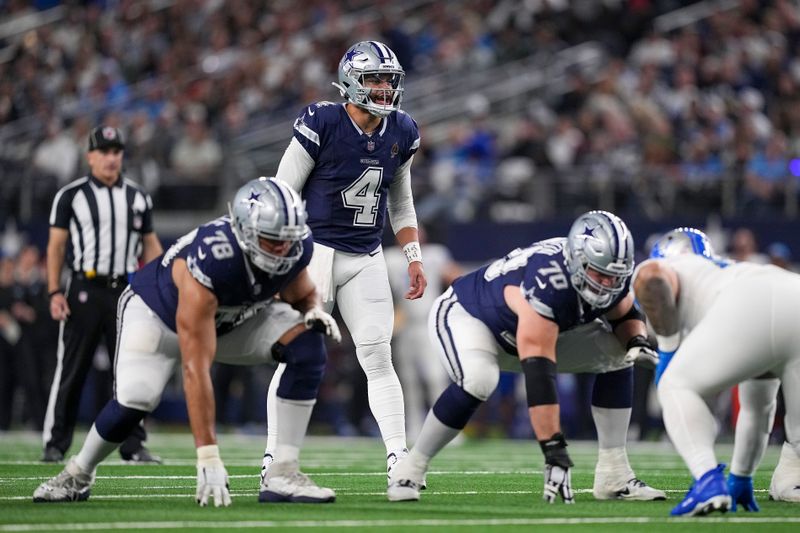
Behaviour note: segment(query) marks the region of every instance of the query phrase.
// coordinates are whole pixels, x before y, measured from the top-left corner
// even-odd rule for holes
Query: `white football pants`
[[[380,247],[371,254],[354,254],[340,251],[315,243],[314,253],[307,270],[323,296],[324,309],[330,313],[336,304],[354,342],[359,363],[366,374],[370,408],[381,432],[387,452],[398,450],[406,447],[404,403],[400,382],[392,364],[390,343],[394,319],[393,303],[383,251]],[[272,403],[277,387],[271,386],[268,393],[268,405]],[[272,427],[268,427],[268,435],[277,433]]]
[[[696,479],[718,464],[713,448],[717,429],[717,423],[707,403],[717,393],[745,380],[770,372],[782,380],[787,413],[785,421],[787,440],[796,452],[800,453],[800,330],[796,322],[800,312],[800,278],[787,274],[778,276],[770,275],[744,278],[723,291],[699,323],[685,338],[662,377],[658,389],[665,426],[673,443]]]
[[[118,343],[115,374],[115,397],[120,404],[126,407],[151,412],[157,407],[164,389],[181,358],[177,334],[168,328],[163,322],[144,302],[141,298],[128,287],[120,297],[118,324]],[[284,302],[275,301],[267,305],[252,317],[231,331],[217,338],[216,361],[230,364],[251,365],[274,362],[271,355],[271,347],[285,332],[303,321],[303,315]]]

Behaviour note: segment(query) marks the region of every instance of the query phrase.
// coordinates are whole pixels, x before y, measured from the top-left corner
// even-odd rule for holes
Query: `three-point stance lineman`
[[[176,364],[181,361],[190,423],[197,450],[197,502],[204,507],[212,497],[216,506],[231,504],[226,470],[221,460],[214,428],[215,405],[209,370],[214,360],[235,364],[257,364],[276,361],[286,365],[277,390],[276,412],[281,424],[274,463],[259,495],[259,501],[330,502],[336,497],[331,489],[319,487],[298,470],[298,460],[309,417],[322,378],[326,357],[322,331],[340,341],[339,329],[332,317],[320,308],[318,294],[305,269],[314,249],[303,206],[297,194],[279,180],[262,178],[239,188],[230,209],[230,217],[221,217],[183,236],[161,257],[144,266],[120,299],[118,314],[120,331],[116,369],[115,396],[98,416],[77,456],[73,457],[60,474],[39,486],[34,493],[34,502],[75,501],[88,499],[98,464],[119,445],[144,416],[155,408]]]
[[[787,439],[771,482],[770,496],[777,500],[800,501],[800,356],[800,334],[796,322],[800,304],[800,276],[773,266],[748,263],[727,264],[716,260],[703,233],[689,228],[680,228],[668,233],[656,243],[650,259],[638,267],[634,282],[635,293],[658,337],[660,357],[657,373],[658,395],[662,406],[665,426],[673,443],[689,468],[695,481],[683,501],[671,511],[671,515],[702,515],[716,510],[725,511],[741,503],[747,510],[758,511],[753,495],[752,478],[764,451],[774,415],[778,378],[782,381],[787,411],[785,420]],[[712,396],[739,383],[742,409],[737,427],[731,470],[727,485],[723,473],[724,465],[718,464],[714,451],[717,424],[707,402]]]
[[[429,331],[453,382],[435,403],[410,454],[396,465],[387,494],[390,501],[417,500],[431,459],[463,429],[476,409],[496,388],[503,359],[514,361],[507,354],[518,356],[526,382],[530,419],[545,457],[544,499],[552,503],[560,495],[566,503],[573,503],[570,459],[560,425],[555,372],[591,372],[597,374],[593,393],[592,412],[598,432],[599,452],[593,490],[596,499],[665,500],[665,494],[637,479],[629,464],[626,451],[626,438],[632,403],[632,363],[636,361],[655,363],[655,352],[645,338],[645,325],[628,289],[633,267],[633,240],[624,222],[611,213],[593,210],[577,218],[566,237],[536,242],[457,280],[435,303],[429,315]],[[611,328],[601,321],[604,316]]]
[[[357,358],[367,378],[369,405],[381,432],[387,455],[387,470],[407,452],[403,395],[400,382],[392,364],[390,343],[394,319],[392,296],[381,245],[387,210],[398,244],[403,248],[408,264],[410,287],[405,297],[413,300],[423,295],[427,283],[423,268],[411,187],[410,167],[420,142],[417,125],[411,117],[400,110],[403,88],[404,72],[395,55],[386,45],[376,41],[364,41],[350,47],[339,63],[337,87],[347,102],[340,104],[321,102],[308,106],[294,123],[294,135],[279,165],[277,176],[302,193],[317,246],[308,271],[322,295],[323,304],[328,312],[337,305],[354,341]],[[268,439],[262,470],[266,472],[272,459],[275,435],[281,431],[274,423],[274,417],[268,416]],[[274,377],[268,397],[274,396]]]

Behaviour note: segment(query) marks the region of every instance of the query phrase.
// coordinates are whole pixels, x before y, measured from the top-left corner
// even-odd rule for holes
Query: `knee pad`
[[[592,405],[598,407],[615,409],[626,408],[631,408],[633,401],[633,366],[623,369],[596,375],[592,393]]]
[[[497,388],[500,378],[500,371],[498,366],[487,366],[479,372],[470,372],[466,366],[464,369],[464,375],[460,384],[461,388],[467,393],[475,397],[481,401],[486,401]]]
[[[356,351],[359,362],[368,380],[374,379],[394,372],[391,356],[391,349],[388,341],[374,344],[361,344],[356,347]]]
[[[293,400],[312,400],[316,398],[323,375],[327,357],[323,334],[315,331],[306,331],[296,337],[293,341],[279,349],[281,362],[285,362],[286,366],[277,389],[277,395],[282,398]]]
[[[105,406],[98,416],[95,422],[95,426],[99,435],[104,439],[110,442],[119,443],[124,441],[147,414],[149,412],[120,405],[117,400],[112,399]]]
[[[127,379],[123,380],[118,380],[116,384],[116,398],[120,403],[137,410],[148,412],[152,412],[159,405],[163,390],[157,390],[145,379]]]

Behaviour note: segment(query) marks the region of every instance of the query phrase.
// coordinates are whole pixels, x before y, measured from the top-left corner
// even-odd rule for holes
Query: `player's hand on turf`
[[[422,297],[427,286],[427,282],[422,263],[418,261],[412,261],[408,267],[408,273],[410,282],[409,289],[405,295],[405,299],[413,300]]]
[[[328,313],[317,306],[308,311],[304,317],[304,321],[307,328],[323,333],[331,338],[338,343],[341,341],[341,334],[338,326],[334,318]]]
[[[567,445],[563,434],[558,433],[546,440],[539,442],[545,457],[544,486],[544,500],[552,504],[561,496],[565,504],[575,504],[574,497],[571,485],[571,468],[573,464],[566,450]]]
[[[737,504],[742,505],[746,511],[758,512],[760,509],[755,499],[754,495],[753,482],[752,477],[748,476],[740,476],[730,473],[727,480],[727,487],[732,499],[732,504],[731,511],[734,512],[737,510]]]
[[[629,340],[626,346],[626,354],[624,359],[626,363],[632,363],[645,368],[654,369],[658,363],[659,359],[657,351],[645,337],[641,335],[636,335]]]
[[[221,459],[216,445],[209,445],[198,448],[196,501],[201,507],[209,504],[209,497],[213,500],[215,507],[224,506],[229,506],[231,502],[227,472]]]

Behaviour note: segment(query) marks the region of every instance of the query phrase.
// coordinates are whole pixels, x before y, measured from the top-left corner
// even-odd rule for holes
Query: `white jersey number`
[[[352,184],[342,191],[343,203],[345,207],[355,210],[353,225],[357,226],[374,226],[376,223],[379,203],[381,195],[379,191],[382,183],[383,171],[383,167],[368,167]]]

